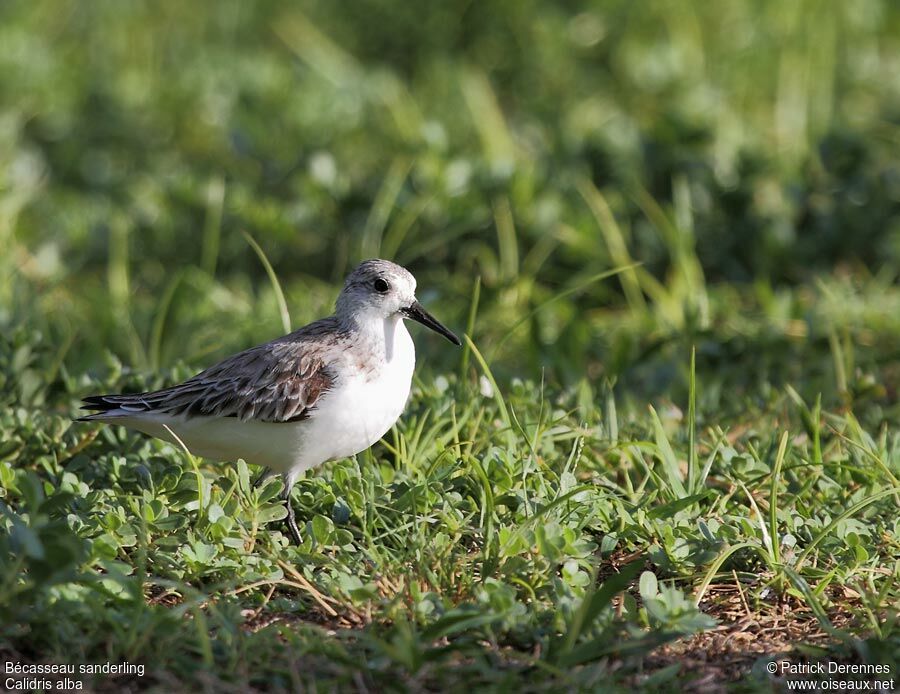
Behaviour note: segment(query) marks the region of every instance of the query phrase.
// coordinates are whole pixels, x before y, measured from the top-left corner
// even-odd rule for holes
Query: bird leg
[[[252,488],[256,489],[261,487],[266,480],[275,474],[274,471],[268,468],[264,468],[262,472],[258,476],[252,483]]]
[[[293,481],[284,477],[284,490],[282,494],[286,506],[287,512],[286,523],[295,544],[302,545],[302,539],[296,522],[294,510],[291,501],[291,490],[293,486]]]

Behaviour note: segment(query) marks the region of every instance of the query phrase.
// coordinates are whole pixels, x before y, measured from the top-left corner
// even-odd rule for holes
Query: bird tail
[[[91,421],[103,421],[125,416],[129,416],[152,409],[149,404],[143,401],[143,394],[136,395],[96,395],[83,398],[81,409],[94,412],[77,418],[74,421],[86,422]]]

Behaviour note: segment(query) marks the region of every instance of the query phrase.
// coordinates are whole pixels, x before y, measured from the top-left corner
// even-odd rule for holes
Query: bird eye
[[[389,289],[389,285],[387,281],[382,278],[377,278],[374,282],[374,289],[380,293],[386,293]]]

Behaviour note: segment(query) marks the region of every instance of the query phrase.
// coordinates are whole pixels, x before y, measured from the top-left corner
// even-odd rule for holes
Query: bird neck
[[[352,330],[357,333],[359,339],[369,345],[378,353],[383,356],[386,362],[391,362],[398,353],[398,341],[402,340],[404,336],[408,336],[404,322],[398,313],[387,317],[370,315],[356,316],[353,320]]]

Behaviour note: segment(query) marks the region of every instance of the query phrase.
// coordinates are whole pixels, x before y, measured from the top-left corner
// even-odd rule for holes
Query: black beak
[[[440,334],[454,344],[460,347],[461,343],[458,337],[428,313],[421,305],[418,301],[414,301],[410,306],[399,310],[403,315],[422,324]]]

